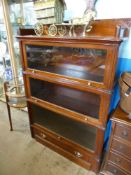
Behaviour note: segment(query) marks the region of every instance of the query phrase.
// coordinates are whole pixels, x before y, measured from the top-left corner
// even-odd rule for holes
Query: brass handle
[[[58,136],[57,139],[60,140],[61,138],[62,137]]]
[[[33,75],[35,72],[35,70],[32,70]]]
[[[44,138],[46,138],[46,135],[43,133],[41,133],[41,136]]]
[[[84,156],[79,152],[75,151],[75,156],[79,158],[80,158]]]
[[[122,133],[123,136],[128,136],[128,133],[125,129]]]
[[[88,86],[92,85],[91,84],[91,82],[88,82]]]

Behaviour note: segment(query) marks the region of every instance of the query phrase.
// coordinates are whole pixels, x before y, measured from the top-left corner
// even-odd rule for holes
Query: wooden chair
[[[26,101],[26,99],[24,91],[24,87],[23,83],[20,83],[16,78],[12,81],[8,81],[4,82],[4,88],[6,101],[8,114],[10,126],[10,131],[13,131],[13,128],[11,115],[11,111],[10,107],[19,108],[19,109],[24,108],[27,106]]]

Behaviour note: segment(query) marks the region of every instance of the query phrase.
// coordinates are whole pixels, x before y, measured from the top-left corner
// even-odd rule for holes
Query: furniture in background
[[[65,4],[64,0],[54,0],[50,1],[46,0],[48,1],[40,0],[34,0],[34,8],[36,15],[38,21],[44,24],[54,24],[58,23],[59,24],[63,22],[64,18],[64,9],[66,8],[66,4]]]
[[[11,111],[10,107],[12,107],[20,109],[25,108],[27,106],[26,101],[24,90],[24,86],[23,83],[22,83],[20,78],[16,78],[11,81],[8,81],[4,82],[5,100],[6,99],[7,110],[9,119],[10,126],[10,130],[13,131],[12,119],[11,115]]]
[[[115,69],[117,61],[117,57],[119,46],[122,41],[121,36],[122,38],[121,30],[124,27],[114,25],[113,28],[106,27],[102,29],[97,23],[94,33],[88,33],[89,37],[40,37],[28,35],[16,37],[19,39],[22,58],[24,80],[28,106],[30,125],[32,137],[36,139],[39,142],[47,146],[80,165],[93,171],[98,172],[100,167],[104,140],[104,135],[108,118],[108,114],[111,96],[114,83]],[[19,30],[21,34],[26,34],[26,31]],[[107,26],[105,22],[103,26]]]
[[[104,167],[104,170],[108,171],[114,174],[115,175],[131,175],[131,119],[128,118],[128,114],[126,113],[118,106],[116,110],[114,112],[112,116],[112,130],[110,139],[110,143],[106,160]]]

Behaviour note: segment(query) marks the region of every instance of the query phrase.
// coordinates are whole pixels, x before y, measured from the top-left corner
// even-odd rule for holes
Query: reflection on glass
[[[10,73],[12,71],[11,68],[10,56],[9,55],[7,41],[7,36],[6,27],[4,21],[4,17],[1,1],[0,2],[0,99],[1,99],[5,98],[3,86],[4,81],[9,80],[12,76],[10,77],[9,73],[8,75],[9,71],[10,69]]]
[[[8,4],[10,21],[12,32],[13,45],[12,45],[14,52],[15,58],[12,58],[16,60],[16,66],[18,77],[21,72],[21,64],[20,55],[19,44],[16,38],[16,37],[18,34],[19,27],[20,28],[32,28],[33,26],[36,22],[36,18],[33,6],[33,1],[23,0],[25,1],[11,0],[7,2]]]
[[[31,104],[32,114],[33,122],[42,125],[46,128],[60,135],[73,141],[74,142],[83,146],[86,148],[93,150],[95,149],[95,145],[96,135],[97,129],[88,125],[86,125],[68,118],[61,115],[47,110],[35,105]]]
[[[105,65],[106,51],[104,50],[96,49],[76,48],[64,47],[44,46],[32,46],[28,45],[26,46],[28,67],[34,69],[41,70],[53,73],[79,78],[89,80],[100,82],[102,82],[104,77]]]
[[[60,106],[82,114],[88,115],[94,118],[98,118],[99,114],[100,100],[100,96],[96,94],[89,92],[85,92],[78,90],[74,89],[51,83],[39,80],[30,78],[30,82],[31,94],[33,97],[36,97],[43,100]]]

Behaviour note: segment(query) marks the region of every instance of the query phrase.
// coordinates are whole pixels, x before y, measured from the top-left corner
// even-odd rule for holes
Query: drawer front
[[[130,175],[128,174],[117,167],[112,164],[108,163],[106,166],[106,170],[112,173],[114,174],[112,175]]]
[[[126,159],[121,156],[119,156],[119,155],[112,152],[110,152],[109,157],[109,161],[110,161],[114,163],[118,166],[122,168],[122,169],[126,169],[124,170],[130,173],[131,171],[131,161],[130,161]]]
[[[65,139],[51,132],[44,130],[46,129],[41,129],[34,127],[33,128],[34,137],[37,139],[37,138],[41,140],[44,140],[53,144],[63,149],[68,152],[74,156],[78,159],[81,159],[87,162],[89,162],[92,156],[90,155],[92,154],[88,154],[85,150],[78,148],[78,146],[71,143]]]
[[[123,124],[123,125],[116,124],[115,133],[114,134],[119,137],[127,140],[131,142],[131,127],[128,126]]]
[[[129,159],[131,159],[131,147],[123,143],[122,143],[119,141],[115,139],[113,139],[111,147],[111,149],[126,157]]]

